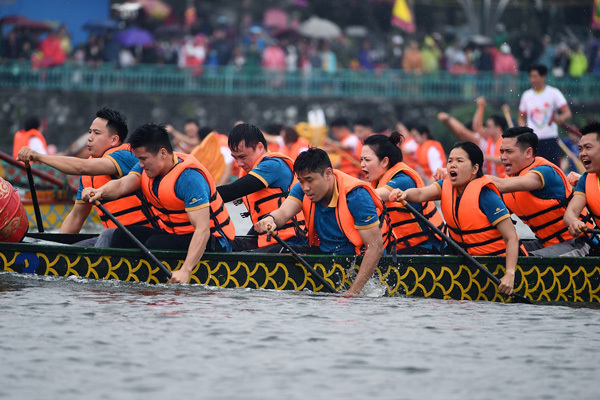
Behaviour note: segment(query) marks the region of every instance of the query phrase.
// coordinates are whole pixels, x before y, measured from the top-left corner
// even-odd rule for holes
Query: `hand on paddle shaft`
[[[390,200],[396,198],[396,201],[401,203],[409,211],[428,226],[430,229],[441,237],[480,270],[484,273],[497,285],[500,292],[508,295],[512,295],[518,302],[531,303],[531,301],[514,293],[513,291],[514,281],[514,276],[510,276],[507,274],[500,280],[486,268],[476,260],[453,240],[445,234],[436,226],[407,202],[406,199],[407,195],[406,192],[395,188],[390,194]]]
[[[311,274],[318,282],[322,284],[325,290],[331,293],[337,293],[337,290],[322,276],[291,247],[282,239],[278,235],[271,224],[267,224],[267,233],[268,237],[273,237],[283,248],[287,249],[296,260]]]
[[[43,222],[39,205],[32,172],[31,166],[29,161],[25,161],[26,170],[29,184],[32,201],[34,208],[35,217],[37,224],[39,233],[44,233]]]

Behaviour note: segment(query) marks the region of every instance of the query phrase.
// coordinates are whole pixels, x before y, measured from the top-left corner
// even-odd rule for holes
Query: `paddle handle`
[[[62,188],[69,187],[74,190],[78,189],[65,184],[65,182],[58,178],[50,174],[37,170],[31,170],[32,174],[37,176],[44,180],[57,186]],[[27,166],[22,162],[5,153],[0,151],[0,159],[18,168],[23,169],[27,169]]]
[[[30,163],[25,161],[25,167],[27,174],[31,195],[34,211],[35,217],[39,232],[44,233],[43,222],[39,205],[37,197],[36,188],[35,190],[34,180]]]
[[[448,243],[487,276],[498,286],[501,284],[500,280],[492,273],[465,250],[452,239],[444,233],[428,219],[420,213],[411,205],[402,199],[403,204],[407,209],[410,212],[423,222],[431,229]],[[521,302],[526,303],[531,303],[531,301],[524,297],[520,296],[513,292],[512,296],[513,296]]]
[[[120,229],[127,235],[129,239],[133,241],[146,257],[148,258],[159,268],[166,274],[168,278],[171,278],[172,274],[170,270],[152,253],[148,250],[144,244],[139,241],[122,223],[107,210],[103,204],[96,200],[93,204],[98,207],[102,212],[105,215]]]
[[[330,293],[338,293],[336,289],[315,270],[291,247],[282,239],[281,239],[277,233],[269,231],[266,235],[272,236],[280,245],[288,250],[296,260],[302,264],[306,270],[310,272]]]

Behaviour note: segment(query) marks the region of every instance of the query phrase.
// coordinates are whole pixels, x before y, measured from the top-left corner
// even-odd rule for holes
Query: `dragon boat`
[[[70,212],[74,204],[73,198],[66,198],[56,197],[52,195],[46,196],[44,191],[37,191],[40,212],[42,219],[44,229],[49,230],[58,230],[61,226],[63,222]],[[23,205],[28,217],[30,230],[37,229],[35,214],[35,210],[30,196],[26,196],[30,193],[27,191],[22,201]],[[101,220],[94,207],[83,225],[84,230],[92,232],[96,232],[102,228]]]
[[[91,236],[87,235],[29,233],[22,243],[0,243],[0,260],[3,271],[24,274],[118,280],[129,282],[161,283],[166,281],[165,273],[146,259],[138,249],[108,249],[81,247],[71,244]],[[429,256],[383,256],[372,279],[375,289],[388,296],[402,295],[443,299],[507,302],[511,300],[498,292],[495,284],[482,272],[459,256]],[[207,253],[192,272],[190,283],[228,288],[325,291],[323,285],[289,254],[230,253]],[[531,257],[519,259],[514,290],[521,296],[525,296],[535,303],[600,303],[600,257],[570,258],[550,258]],[[348,288],[361,261],[359,256],[305,255],[304,259],[338,291]],[[186,252],[159,250],[153,252],[169,270],[175,270],[183,264]],[[499,257],[477,257],[479,261],[500,278],[504,272],[504,259]]]

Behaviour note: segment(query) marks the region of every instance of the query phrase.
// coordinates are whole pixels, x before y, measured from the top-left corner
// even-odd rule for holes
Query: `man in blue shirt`
[[[289,218],[302,210],[308,229],[309,243],[318,252],[330,254],[361,254],[364,250],[364,257],[359,271],[347,294],[358,295],[372,275],[383,253],[383,242],[379,219],[383,212],[383,204],[378,196],[368,184],[333,168],[326,152],[317,148],[312,148],[299,154],[294,164],[294,171],[299,181],[292,189],[288,197],[279,208],[255,224],[256,232],[273,231],[284,224]]]

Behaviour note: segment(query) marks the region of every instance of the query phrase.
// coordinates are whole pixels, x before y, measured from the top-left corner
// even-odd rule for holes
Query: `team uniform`
[[[496,187],[488,176],[482,177],[469,181],[461,197],[451,184],[449,179],[441,180],[435,182],[441,192],[441,210],[449,230],[450,236],[471,255],[492,255],[501,256],[506,254],[506,245],[501,234],[495,226],[502,221],[510,217],[509,212],[502,200]]]
[[[390,217],[391,226],[396,244],[396,250],[400,253],[412,254],[427,253],[439,253],[441,246],[440,238],[433,235],[427,225],[418,219],[399,202],[389,201],[385,203]],[[370,182],[374,188],[384,187],[389,190],[397,189],[404,190],[424,187],[424,183],[419,174],[401,161],[387,171],[378,182]],[[413,208],[427,218],[440,229],[444,229],[444,222],[433,202],[410,203]]]
[[[424,178],[431,179],[432,175],[438,168],[442,168],[446,166],[446,155],[440,142],[432,140],[427,140],[426,142],[419,146],[416,154],[417,158],[417,163],[423,172]]]
[[[330,254],[360,254],[364,250],[362,241],[358,230],[371,228],[380,225],[380,218],[383,213],[383,204],[372,188],[365,183],[338,170],[334,170],[335,180],[334,191],[331,201],[327,206],[323,206],[320,202],[314,203],[305,196],[299,183],[293,186],[290,192],[289,198],[301,203],[308,230],[309,244],[314,248],[318,246],[320,252]],[[384,223],[382,236],[386,238],[389,227]]]
[[[23,147],[27,146],[38,153],[43,154],[47,154],[47,144],[45,139],[42,133],[36,129],[31,129],[27,131],[23,130],[18,131],[15,135],[13,143],[13,157],[17,159],[19,150]]]

